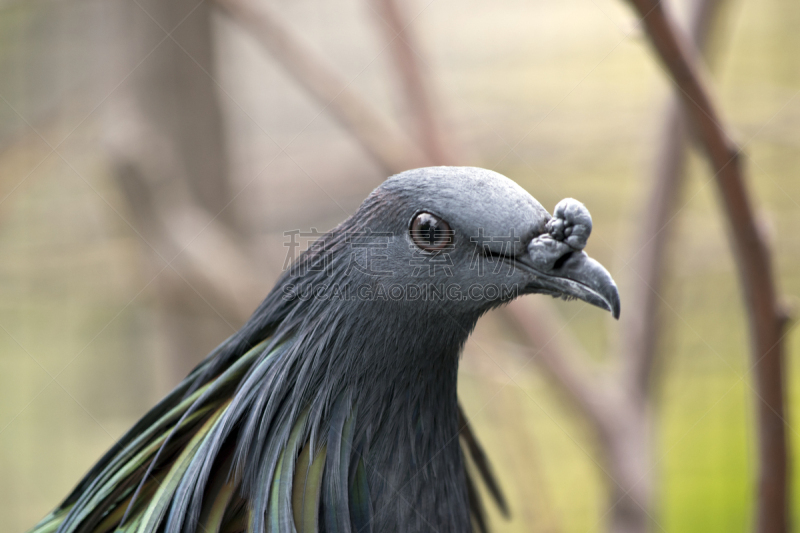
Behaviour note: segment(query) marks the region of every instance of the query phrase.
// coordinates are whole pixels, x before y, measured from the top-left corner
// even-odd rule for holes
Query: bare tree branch
[[[230,291],[238,299],[246,298],[246,291],[236,288],[233,280],[225,290],[209,291],[210,263],[187,270],[183,262],[199,247],[208,247],[218,234],[230,232],[236,240],[241,232],[240,221],[230,206],[233,201],[217,89],[212,78],[215,72],[211,21],[213,6],[189,0],[141,0],[135,3],[116,2],[112,4],[118,25],[111,35],[114,53],[108,56],[107,69],[120,71],[125,80],[111,95],[107,109],[104,139],[110,151],[111,164],[133,215],[133,222],[149,244],[142,247],[152,274],[158,273],[156,299],[158,304],[159,328],[168,347],[166,366],[169,381],[176,382],[198,363],[198,354],[208,353],[223,335],[238,327],[240,319],[235,307],[219,304],[227,298],[217,293]],[[209,214],[210,229],[193,239],[187,233],[187,221],[198,213],[184,202],[192,202]],[[153,50],[148,60],[142,61],[141,50]],[[162,270],[165,261],[175,260],[171,267]]]
[[[643,19],[649,38],[679,89],[687,112],[696,127],[714,172],[729,225],[749,318],[752,340],[752,358],[755,369],[759,439],[759,472],[756,528],[759,533],[782,533],[788,530],[787,489],[788,470],[787,439],[784,426],[783,333],[786,317],[778,302],[768,246],[759,231],[744,181],[739,148],[732,142],[722,125],[721,117],[701,76],[696,51],[680,33],[659,0],[630,0]]]
[[[375,6],[376,14],[380,17],[383,28],[392,51],[401,82],[404,87],[407,101],[410,107],[416,127],[418,143],[435,165],[450,165],[455,163],[452,145],[443,133],[441,125],[441,117],[436,113],[428,78],[425,74],[426,65],[419,58],[419,46],[405,14],[395,0],[370,0]]]
[[[557,386],[568,400],[592,426],[598,434],[607,434],[609,403],[604,385],[598,385],[598,378],[587,373],[579,361],[589,361],[588,355],[584,354],[578,343],[567,333],[562,322],[552,310],[544,308],[539,302],[518,300],[510,303],[505,318],[531,349],[531,356],[540,369],[552,379],[551,383]]]
[[[394,173],[428,164],[428,158],[407,137],[351,87],[350,83],[325,60],[318,56],[300,35],[296,34],[284,20],[270,7],[268,2],[248,0],[216,0],[234,19],[262,43],[277,61],[319,102],[356,137],[365,149],[390,172]]]
[[[673,234],[671,220],[674,215],[684,176],[687,144],[687,127],[685,114],[678,94],[674,94],[667,107],[663,128],[662,142],[655,160],[652,190],[641,218],[643,222],[639,248],[633,268],[637,275],[629,294],[630,308],[637,310],[625,317],[623,332],[623,363],[629,391],[644,400],[648,397],[651,380],[651,372],[656,353],[660,330],[659,325],[660,294],[664,285],[663,280],[666,270],[666,247]],[[689,35],[699,50],[705,49],[712,24],[722,4],[722,0],[701,0],[693,2],[689,22]]]
[[[157,274],[154,291],[160,336],[165,343],[167,357],[163,358],[165,382],[174,385],[199,361],[198,356],[211,350],[238,322],[231,310],[209,300],[208,289],[194,290],[204,285],[200,277],[189,276],[178,264],[187,256],[179,254],[169,233],[180,229],[180,224],[160,220],[161,209],[157,204],[167,198],[178,206],[185,197],[214,214],[215,225],[227,232],[236,232],[239,226],[235,211],[225,208],[232,201],[222,123],[215,85],[208,74],[214,72],[211,7],[188,0],[142,0],[136,3],[111,2],[113,29],[109,34],[111,49],[103,66],[112,72],[118,71],[124,82],[111,92],[104,113],[104,141],[110,150],[110,165],[128,204],[132,216],[126,217],[147,242],[142,248],[144,263],[151,275]],[[146,62],[141,59],[142,49],[152,51]],[[156,192],[148,197],[146,184]],[[173,267],[163,268],[174,257]]]
[[[159,281],[159,297],[168,301],[179,301],[185,298],[185,292],[195,293],[216,311],[223,313],[239,323],[245,322],[268,289],[235,234],[213,214],[194,200],[183,180],[173,178],[184,174],[170,139],[134,120],[126,121],[119,114],[115,134],[107,137],[106,144],[120,186],[135,218],[136,229],[145,241],[146,255],[151,262],[150,272],[164,271],[166,282]]]

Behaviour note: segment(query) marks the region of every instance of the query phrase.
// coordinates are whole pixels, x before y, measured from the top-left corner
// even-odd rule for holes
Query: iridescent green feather
[[[136,533],[154,533],[159,527],[168,507],[172,500],[172,496],[180,483],[182,477],[195,457],[195,453],[209,435],[211,431],[229,404],[230,399],[218,408],[196,433],[175,462],[154,496],[152,501],[142,515],[142,521]]]
[[[299,458],[294,474],[292,496],[292,507],[297,533],[319,533],[319,512],[322,481],[326,460],[326,446],[319,448],[316,455],[309,466],[311,445],[306,444]]]
[[[276,470],[276,480],[272,484],[278,488],[277,501],[277,512],[271,517],[271,521],[276,520],[273,531],[292,533],[293,518],[291,506],[292,496],[292,484],[296,463],[295,459],[300,449],[305,433],[307,421],[309,417],[309,411],[307,407],[300,415],[294,425],[292,431],[281,455],[282,462]]]
[[[372,518],[372,508],[367,476],[363,459],[359,459],[353,474],[353,478],[350,483],[350,499],[349,503],[352,527],[356,531],[360,533],[370,533],[372,530],[371,526]]]

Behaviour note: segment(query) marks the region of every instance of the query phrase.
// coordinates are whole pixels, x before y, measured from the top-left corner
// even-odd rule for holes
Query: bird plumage
[[[564,253],[565,236],[556,241],[546,232],[550,215],[529,195],[505,177],[485,170],[441,167],[405,172],[376,189],[353,215],[298,258],[241,330],[225,341],[111,448],[58,508],[33,529],[32,533],[56,532],[285,532],[454,531],[486,530],[486,523],[477,485],[481,480],[503,511],[506,506],[487,461],[458,404],[456,390],[459,355],[479,316],[526,291],[601,300],[602,307],[616,308],[604,291],[608,280],[580,282],[581,288],[558,293],[559,268],[548,272],[514,267],[514,260],[557,247],[574,285],[585,256],[575,244]],[[453,246],[447,248],[446,264],[441,253],[422,253],[408,236],[409,222],[423,210],[448,220],[453,229]],[[470,239],[478,229],[492,235],[513,234],[509,247],[477,249]],[[559,226],[561,233],[585,226],[588,211],[575,202],[576,215]],[[517,285],[518,291],[499,291],[495,297],[469,298],[499,281]],[[508,274],[481,275],[466,266],[474,261],[493,268],[508,267]],[[411,299],[411,285],[422,295]]]

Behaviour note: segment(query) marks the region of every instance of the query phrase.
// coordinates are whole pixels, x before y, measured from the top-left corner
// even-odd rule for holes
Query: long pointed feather
[[[127,465],[132,462],[135,464],[134,469],[139,466],[139,462],[147,459],[152,455],[147,452],[152,439],[157,439],[159,443],[163,443],[164,435],[159,435],[160,431],[171,431],[170,423],[174,423],[180,419],[187,408],[196,400],[196,396],[192,395],[167,413],[152,426],[123,449],[95,479],[88,486],[86,490],[80,495],[61,526],[59,532],[74,530],[80,524],[94,511],[98,502],[103,500],[115,487],[115,483],[118,479],[117,475],[121,469],[128,470]],[[195,392],[198,397],[204,389]]]
[[[359,459],[355,468],[352,480],[350,482],[350,513],[353,527],[356,532],[361,533],[372,533],[372,504],[370,496],[366,470],[363,459]]]
[[[237,360],[229,367],[211,381],[199,387],[189,384],[204,368],[202,363],[166,398],[154,408],[120,440],[126,444],[113,447],[79,484],[62,506],[73,500],[74,503],[58,529],[59,533],[84,530],[85,519],[103,512],[99,505],[112,492],[116,490],[119,478],[117,475],[121,469],[130,471],[127,464],[133,461],[138,467],[138,462],[150,454],[141,455],[142,450],[150,447],[154,439],[161,441],[164,434],[173,435],[176,429],[184,427],[193,410],[204,409],[197,403],[204,398],[211,400],[209,392],[213,392],[219,396],[226,390],[232,391],[240,379],[267,344],[268,340],[264,340]],[[156,451],[157,456],[162,452]]]
[[[476,530],[476,533],[487,533],[485,510],[480,496],[469,472],[467,472],[466,477],[468,500],[470,508],[470,512],[473,524],[473,530]]]
[[[233,499],[236,489],[236,485],[233,481],[229,481],[220,489],[212,503],[208,509],[208,514],[201,517],[200,521],[198,525],[198,530],[204,533],[219,533],[223,524],[224,517],[229,505]]]
[[[52,513],[43,519],[32,528],[28,533],[52,533],[56,531],[69,509],[65,509],[60,511]]]
[[[302,503],[308,471],[310,466],[310,447],[307,443],[303,448],[297,460],[292,485],[292,511],[296,532],[302,533],[303,526],[302,507]]]
[[[167,506],[171,503],[173,495],[194,454],[231,401],[227,401],[208,419],[198,431],[175,462],[154,496],[152,502],[142,515],[142,521],[136,533],[155,533],[166,512]]]
[[[214,428],[198,450],[191,462],[175,494],[174,502],[170,510],[165,533],[181,533],[186,530],[195,530],[197,522],[202,511],[205,487],[211,475],[217,459],[233,432],[236,432],[237,449],[241,441],[241,432],[237,427],[239,419],[251,406],[252,390],[262,392],[270,389],[269,385],[252,387],[255,370],[273,367],[274,359],[286,349],[283,343],[269,345],[260,351],[262,357],[248,366],[246,375],[237,376],[237,392],[232,396],[230,405]],[[242,473],[233,467],[236,480],[242,480]],[[235,462],[235,455],[230,458]]]
[[[326,463],[325,482],[326,488],[325,492],[326,530],[330,533],[350,533],[351,527],[349,512],[348,479],[355,416],[350,411],[350,402],[341,396],[334,405],[328,439],[329,451]]]
[[[309,415],[309,409],[307,408],[300,414],[282,454],[283,463],[279,469],[280,477],[278,490],[277,527],[274,531],[293,533],[294,527],[291,505],[293,476],[296,466],[296,458],[306,432],[306,426]]]
[[[207,485],[204,496],[205,499],[197,523],[196,531],[204,533],[218,533],[226,511],[235,493],[238,483],[231,474],[232,455],[229,451],[221,463],[216,465],[215,473]]]
[[[105,470],[113,459],[117,457],[120,451],[128,447],[130,443],[161,419],[171,410],[175,404],[179,404],[191,387],[191,379],[203,370],[208,364],[209,358],[218,351],[216,349],[206,360],[202,362],[180,383],[164,398],[143,417],[110,449],[103,456],[84,477],[62,503],[58,509],[65,509],[74,504],[101,472]]]
[[[130,460],[123,464],[121,468],[115,472],[101,485],[97,487],[88,501],[82,502],[82,511],[74,516],[73,523],[77,525],[79,530],[86,529],[91,530],[93,526],[92,516],[99,518],[107,509],[106,505],[113,504],[114,494],[125,488],[130,487],[129,478],[134,484],[139,482],[136,472],[140,477],[149,464],[148,462],[162,446],[168,434],[164,433],[142,450]],[[203,409],[184,420],[183,426],[190,426],[208,414],[209,409]]]
[[[321,447],[309,466],[311,450],[310,442],[304,448],[298,461],[293,482],[292,506],[296,529],[298,533],[319,533],[319,510],[322,480],[326,461],[326,446]]]
[[[93,532],[102,533],[115,531],[129,506],[133,497],[133,493],[131,490],[131,494],[118,503],[112,512],[108,513],[97,526],[92,529]],[[132,508],[134,514],[140,513],[147,504],[149,500],[155,493],[166,475],[166,470],[153,477],[144,487],[140,495],[139,502],[134,504]]]
[[[493,498],[501,511],[504,517],[509,517],[510,514],[506,500],[498,482],[492,470],[491,464],[482,447],[473,432],[459,402],[458,407],[458,415],[459,433],[469,453],[471,458]]]
[[[278,533],[280,530],[279,511],[280,503],[281,477],[284,463],[287,459],[285,453],[282,453],[279,458],[275,471],[273,482],[271,486],[269,507],[268,514],[269,533]]]

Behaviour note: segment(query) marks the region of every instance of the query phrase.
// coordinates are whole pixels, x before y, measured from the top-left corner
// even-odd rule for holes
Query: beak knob
[[[547,279],[540,282],[547,284],[549,289],[563,296],[574,297],[607,310],[617,319],[620,314],[620,300],[617,286],[608,271],[598,262],[583,252],[592,229],[592,220],[588,210],[580,201],[569,198],[558,203],[554,211],[554,215],[546,224],[547,232],[534,238],[528,245],[527,264]]]

